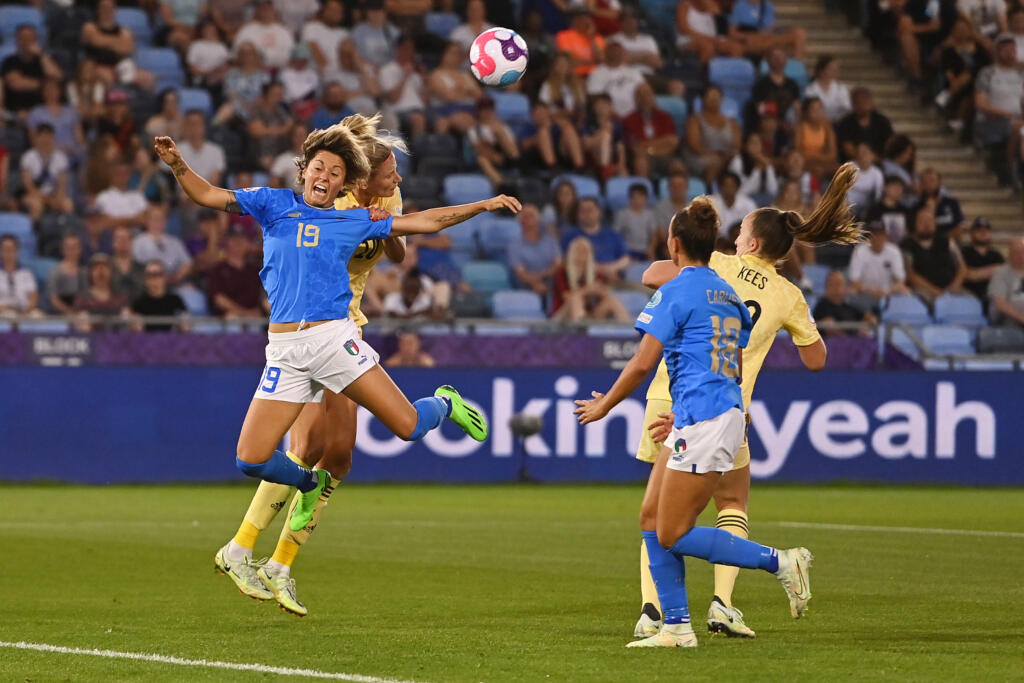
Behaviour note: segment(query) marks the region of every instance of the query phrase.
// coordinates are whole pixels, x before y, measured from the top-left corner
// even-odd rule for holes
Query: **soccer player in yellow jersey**
[[[713,254],[709,265],[733,287],[749,308],[753,322],[750,341],[742,356],[742,389],[744,409],[749,409],[756,378],[779,330],[784,329],[789,332],[805,366],[814,372],[825,367],[826,349],[801,290],[776,272],[776,263],[788,254],[795,240],[816,244],[831,242],[848,244],[860,241],[862,231],[852,218],[844,197],[856,178],[856,168],[849,163],[838,170],[817,209],[806,220],[796,212],[766,208],[758,209],[745,217],[736,241],[737,255]],[[733,469],[723,475],[716,488],[714,498],[718,514],[716,526],[743,538],[748,538],[747,507],[750,483],[750,452],[745,439],[735,458]],[[744,624],[742,613],[732,605],[732,594],[739,568],[715,564],[715,588],[707,623],[710,632],[742,637],[754,637],[755,632]],[[657,458],[662,440],[657,425],[672,408],[667,370],[663,359],[648,389],[644,434],[636,458],[652,464]],[[642,613],[633,634],[641,639],[656,634],[661,629],[662,614],[648,564],[646,548],[641,546]],[[658,288],[679,274],[670,260],[653,263],[643,276],[645,286]]]
[[[303,617],[309,611],[298,599],[294,580],[290,576],[290,568],[299,550],[316,527],[321,513],[338,482],[351,470],[356,431],[357,405],[340,393],[333,400],[330,422],[336,429],[325,429],[327,407],[325,402],[307,403],[290,429],[288,457],[304,465],[326,470],[331,476],[332,483],[326,487],[317,502],[312,521],[299,532],[292,531],[287,523],[283,526],[276,549],[271,559],[264,565],[252,561],[252,551],[258,536],[285,506],[294,488],[266,481],[261,482],[235,537],[216,554],[215,563],[218,569],[232,579],[243,594],[261,600],[276,599],[283,609]],[[363,117],[357,115],[341,121],[356,132],[373,169],[369,177],[335,200],[335,208],[380,207],[397,216],[402,214],[402,198],[398,186],[402,179],[397,170],[393,147],[405,151],[404,142],[380,133]],[[405,237],[390,237],[383,240],[369,240],[361,244],[349,262],[350,287],[353,295],[349,308],[349,316],[361,329],[368,321],[360,307],[367,279],[374,266],[384,256],[397,263],[405,257]],[[299,498],[297,492],[290,506]]]

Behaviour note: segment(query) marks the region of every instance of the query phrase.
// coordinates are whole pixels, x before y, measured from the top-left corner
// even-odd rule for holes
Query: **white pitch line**
[[[1005,531],[979,530],[893,526],[850,525],[844,524],[814,523],[786,521],[776,521],[774,522],[758,522],[762,524],[766,524],[794,528],[825,529],[829,530],[852,531],[910,533],[941,535],[981,536],[1008,538],[1024,538],[1024,533]]]
[[[86,655],[112,659],[122,659],[207,668],[247,671],[298,677],[339,680],[357,683],[414,683],[409,681],[354,674],[324,672],[319,670],[217,661],[198,659],[188,659],[165,655],[127,652],[108,650],[75,648],[39,643],[0,641],[0,648],[6,648],[63,654]]]

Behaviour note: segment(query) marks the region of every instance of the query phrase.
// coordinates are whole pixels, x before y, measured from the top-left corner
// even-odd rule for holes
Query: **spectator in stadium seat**
[[[936,231],[934,200],[930,200],[916,210],[914,230],[900,245],[905,257],[908,284],[915,293],[930,302],[947,292],[958,293],[962,291],[962,284],[966,275],[966,268],[958,249],[948,234],[941,234]]]
[[[409,367],[430,368],[436,365],[435,359],[423,350],[420,337],[412,332],[403,332],[398,335],[396,352],[383,363],[390,367]]]
[[[906,189],[916,192],[918,184],[916,169],[916,146],[908,136],[901,134],[895,134],[887,144],[884,153],[885,157],[882,162],[883,175],[899,177],[903,182]]]
[[[618,43],[624,47],[626,54],[626,63],[634,65],[646,75],[652,75],[663,67],[663,62],[658,45],[653,36],[639,31],[639,23],[636,9],[628,7],[622,11],[621,30],[608,38],[608,43]]]
[[[546,77],[541,85],[537,96],[537,100],[549,106],[555,116],[573,116],[584,107],[587,102],[587,98],[582,81],[574,74],[568,54],[558,53],[552,59]]]
[[[118,81],[116,70],[118,64],[131,57],[135,50],[134,37],[128,29],[117,24],[115,0],[100,0],[96,4],[94,21],[86,22],[81,28],[80,41],[85,57],[93,60],[99,75],[109,87]]]
[[[2,234],[0,238],[0,318],[7,316],[39,315],[38,302],[38,287],[34,276],[31,271],[19,265],[19,240],[12,234]]]
[[[56,314],[65,315],[72,313],[72,306],[76,297],[86,288],[86,275],[82,265],[82,240],[77,234],[69,233],[62,238],[61,245],[61,260],[51,269],[47,278],[46,291],[48,296],[50,309]]]
[[[226,236],[229,226],[229,221],[227,215],[210,209],[202,209],[196,214],[197,231],[187,238],[185,242],[188,252],[193,258],[193,267],[195,272],[202,277],[223,260]]]
[[[180,109],[180,98],[176,89],[170,87],[162,90],[158,95],[158,111],[145,123],[144,130],[148,137],[169,136],[176,139],[182,137],[184,126],[184,117]]]
[[[710,196],[721,221],[719,232],[720,237],[726,237],[733,226],[741,222],[745,216],[758,208],[755,202],[748,196],[740,192],[741,180],[734,172],[726,170],[721,173],[717,181],[717,191]]]
[[[126,225],[119,225],[112,228],[111,251],[112,287],[118,293],[127,297],[129,301],[133,301],[142,291],[145,266],[132,256],[133,230]]]
[[[596,66],[587,77],[586,88],[588,95],[607,94],[611,99],[615,114],[621,118],[627,117],[638,105],[637,88],[645,82],[642,70],[625,62],[626,51],[620,43],[610,43],[604,51],[604,62]]]
[[[34,222],[47,210],[62,213],[72,213],[75,209],[68,192],[68,172],[70,168],[70,161],[64,152],[56,148],[53,128],[47,122],[36,126],[32,136],[32,147],[23,154],[20,161],[23,194],[20,201]]]
[[[1015,43],[1018,59],[1024,59],[1024,6],[1017,5],[1008,11],[1008,22],[1009,26],[1008,31],[1009,35],[1013,37]]]
[[[582,144],[590,165],[597,170],[602,179],[607,179],[613,175],[628,175],[627,156],[623,127],[614,115],[610,97],[602,94],[592,97],[589,103],[590,115],[583,129]]]
[[[995,271],[989,284],[988,295],[990,302],[989,312],[993,322],[999,324],[1014,324],[1024,327],[1024,238],[1017,237],[1010,242],[1008,250],[1008,262],[1002,265]]]
[[[99,137],[107,136],[115,142],[121,155],[125,158],[133,158],[135,152],[140,145],[140,139],[137,123],[128,92],[120,88],[113,88],[107,91],[105,107],[96,125],[96,132]]]
[[[852,254],[849,269],[850,284],[855,293],[869,295],[877,301],[893,294],[907,294],[905,264],[899,248],[889,240],[885,226],[879,221],[868,222],[869,242],[856,245]]]
[[[533,172],[551,170],[562,168],[581,169],[584,165],[582,144],[574,124],[568,117],[553,118],[549,107],[542,102],[538,101],[533,104],[531,111],[531,123],[524,125],[520,130],[519,148],[524,172]]]
[[[792,128],[787,125],[783,125],[779,118],[774,102],[764,102],[758,108],[758,113],[754,130],[760,136],[764,154],[770,161],[773,167],[782,168],[785,162],[785,153],[792,148],[793,144]]]
[[[107,91],[107,86],[100,77],[94,60],[85,57],[79,59],[73,79],[67,83],[66,96],[68,103],[76,109],[85,131],[90,134],[102,113]]]
[[[1008,31],[1007,3],[1003,0],[957,0],[956,7],[959,17],[965,20],[969,29],[990,46],[999,34]]]
[[[243,25],[235,37],[233,45],[236,55],[244,43],[250,43],[261,51],[267,66],[273,69],[281,68],[287,63],[294,41],[292,34],[279,20],[274,4],[269,0],[257,0],[252,20]]]
[[[76,315],[76,327],[82,331],[88,331],[100,329],[110,329],[113,325],[106,321],[95,319],[122,316],[128,313],[128,298],[114,290],[112,284],[112,270],[109,255],[102,253],[94,253],[89,260],[87,270],[87,285],[76,297],[72,306],[73,311]]]
[[[276,82],[270,82],[264,88],[263,95],[252,111],[247,130],[254,146],[255,157],[262,168],[269,168],[276,156],[290,147],[289,134],[293,118],[283,102],[283,86]]]
[[[552,194],[552,200],[544,208],[541,215],[542,224],[546,227],[554,230],[555,234],[560,238],[575,227],[578,210],[579,199],[574,185],[569,180],[562,180],[557,183]]]
[[[874,323],[878,322],[872,315],[863,311],[847,302],[847,284],[845,275],[839,270],[832,270],[827,277],[824,295],[814,307],[813,315],[819,329],[823,336],[853,336],[859,332],[852,330],[840,329],[835,323],[846,323],[857,322]],[[859,331],[862,335],[868,336],[872,333],[869,329]]]
[[[598,33],[606,37],[621,31],[623,10],[620,0],[583,0],[582,4],[578,0],[574,0],[577,4],[581,4],[592,14]]]
[[[604,37],[598,33],[594,19],[590,11],[584,8],[573,10],[570,28],[559,32],[556,36],[556,45],[558,50],[569,55],[576,75],[582,77],[588,76],[595,67],[603,61],[606,42]]]
[[[311,129],[324,129],[339,122],[345,117],[356,113],[345,105],[345,91],[342,85],[336,81],[324,84],[320,107],[312,114],[309,125]]]
[[[291,107],[295,108],[305,104],[310,104],[317,93],[320,83],[320,77],[312,62],[312,53],[309,46],[299,42],[292,49],[288,65],[278,72],[278,80],[284,88],[284,102]],[[307,116],[311,109],[306,107]]]
[[[149,205],[144,196],[139,190],[129,188],[132,172],[131,164],[123,159],[118,159],[112,164],[111,175],[111,185],[97,195],[94,201],[94,205],[104,219],[102,223],[103,227],[108,229],[121,224],[132,226],[140,226],[144,225]]]
[[[164,265],[169,275],[170,283],[174,285],[182,283],[190,274],[192,267],[192,259],[182,241],[176,236],[166,234],[167,208],[159,205],[152,205],[147,209],[145,217],[145,231],[133,239],[132,254],[137,261],[148,262],[158,258]]]
[[[493,100],[484,96],[477,104],[476,123],[467,132],[467,140],[474,150],[479,168],[490,180],[496,188],[506,180],[502,173],[515,165],[520,156],[516,141],[515,135],[509,127],[497,117]]]
[[[964,287],[981,300],[987,309],[989,301],[987,296],[989,284],[996,271],[1005,261],[1003,255],[996,249],[992,247],[992,239],[991,226],[987,218],[978,216],[971,225],[969,244],[961,248],[962,255],[967,271],[964,281]]]
[[[552,319],[576,322],[588,319],[629,322],[631,317],[623,305],[612,293],[601,271],[601,267],[595,257],[595,248],[592,242],[584,237],[577,237],[568,242],[564,267],[558,272],[555,290],[555,304]]]
[[[839,63],[836,58],[830,55],[822,55],[816,62],[813,79],[804,91],[805,102],[813,98],[819,99],[824,109],[825,118],[829,121],[833,122],[837,121],[847,114],[852,108],[851,96],[848,87],[838,80],[839,76]]]
[[[649,207],[649,193],[646,185],[642,183],[635,183],[629,187],[629,204],[616,212],[613,223],[613,229],[622,237],[630,257],[637,261],[651,261],[654,249],[653,245],[658,229],[658,225],[654,213]]]
[[[426,107],[423,91],[425,82],[422,67],[417,63],[415,41],[411,36],[403,36],[396,43],[394,60],[380,68],[378,82],[381,98],[385,104],[385,111],[395,115],[410,138],[426,131]]]
[[[341,0],[326,0],[322,5],[316,17],[307,21],[302,28],[300,34],[300,41],[308,45],[312,52],[314,61],[321,72],[328,71],[337,67],[338,48],[343,41],[349,38],[350,33],[342,24],[344,19],[345,9]]]
[[[728,17],[729,38],[743,45],[745,55],[762,56],[772,49],[780,47],[790,50],[797,59],[803,59],[806,51],[807,34],[803,28],[779,29],[775,23],[774,5],[770,0],[734,0]]]
[[[33,107],[42,102],[42,86],[44,78],[62,79],[63,74],[60,68],[50,56],[44,52],[38,41],[37,31],[33,25],[25,24],[16,28],[15,33],[16,51],[4,59],[0,67],[4,83],[3,106],[7,110],[23,116]]]
[[[718,55],[739,57],[743,55],[743,48],[742,44],[728,37],[720,35],[716,17],[723,13],[718,3],[713,0],[683,0],[677,5],[676,16],[677,47],[681,50],[694,52],[702,63],[706,63],[713,57]]]
[[[929,55],[944,37],[956,15],[954,2],[945,0],[938,2],[931,0],[900,0],[892,3],[894,14],[898,17],[897,30],[904,66],[910,76],[912,88],[925,89],[922,55]]]
[[[663,174],[672,160],[676,157],[676,151],[679,146],[679,140],[674,121],[670,115],[657,107],[653,88],[647,82],[640,82],[635,89],[635,101],[636,107],[623,121],[624,142],[632,162],[633,173],[638,176],[647,177],[656,172]]]
[[[140,147],[135,154],[132,172],[128,187],[140,191],[148,203],[161,203],[173,201],[175,195],[166,174],[158,168],[155,150],[149,147]]]
[[[802,154],[797,149],[792,149],[786,154],[779,180],[783,182],[792,181],[798,183],[801,203],[812,209],[817,206],[821,193],[821,183],[815,176],[806,169],[806,162]]]
[[[511,241],[508,248],[508,258],[509,266],[518,287],[530,289],[547,300],[552,290],[554,276],[562,264],[561,250],[555,236],[548,230],[542,228],[540,211],[534,204],[524,204],[518,217],[521,228],[521,235]]]
[[[337,82],[342,86],[346,109],[372,116],[377,110],[375,99],[379,91],[376,68],[361,58],[352,40],[345,40],[338,47],[338,68],[324,73],[323,83]]]
[[[795,120],[796,116],[794,106],[800,99],[800,90],[799,85],[785,74],[785,68],[788,58],[786,52],[780,48],[774,48],[769,51],[766,59],[769,69],[767,73],[759,77],[754,83],[751,94],[751,99],[754,109],[754,119],[764,114],[764,105],[772,102],[775,106],[775,112],[781,121],[788,122]]]
[[[778,182],[775,171],[770,159],[765,155],[760,135],[756,133],[749,133],[745,138],[742,149],[730,162],[727,168],[740,179],[740,193],[748,196],[760,206],[767,206],[778,192]]]
[[[859,170],[857,178],[847,195],[847,201],[852,207],[855,214],[862,219],[874,205],[879,202],[883,194],[884,178],[881,171],[875,164],[875,156],[870,144],[861,141],[856,147],[855,161]]]
[[[713,182],[731,159],[739,153],[741,144],[741,135],[739,123],[721,112],[722,90],[714,85],[709,85],[704,92],[702,110],[690,116],[686,125],[686,147],[683,152],[687,167],[693,175],[701,176],[708,184]]]
[[[598,274],[605,282],[616,282],[621,279],[622,272],[629,266],[630,260],[625,244],[621,236],[609,227],[603,224],[601,206],[596,197],[584,197],[579,202],[577,219],[578,227],[568,231],[562,238],[562,247],[567,253],[569,244],[578,237],[583,237],[593,245],[593,257],[596,261]]]
[[[157,42],[175,48],[179,53],[184,54],[189,44],[196,36],[196,28],[204,11],[203,3],[195,0],[159,0],[156,4],[162,28],[158,30],[156,37]]]
[[[932,168],[926,168],[921,172],[920,185],[921,190],[918,201],[918,209],[928,203],[934,207],[937,231],[941,235],[949,235],[953,240],[958,240],[966,227],[966,220],[963,214],[959,201],[947,193],[941,182],[941,177],[938,171]]]
[[[62,102],[62,83],[56,79],[45,79],[42,88],[42,102],[29,111],[26,121],[26,128],[33,130],[43,123],[47,123],[53,128],[55,146],[66,154],[72,162],[83,158],[86,144],[84,133],[76,109]]]
[[[969,20],[962,16],[954,22],[950,35],[939,45],[937,59],[933,58],[935,64],[945,79],[945,89],[934,99],[943,111],[951,128],[962,132],[961,141],[967,142],[974,109],[974,81],[981,69],[991,63],[991,56],[974,31]]]
[[[876,221],[881,223],[886,229],[889,240],[895,244],[899,244],[908,235],[913,224],[913,211],[907,208],[904,202],[905,185],[899,176],[885,176],[881,199],[870,208],[865,216],[865,220],[872,222]]]
[[[228,49],[215,22],[208,18],[200,21],[197,27],[197,39],[190,43],[185,54],[185,67],[194,86],[211,89],[219,89],[228,70],[231,57]]]
[[[995,63],[981,69],[975,81],[974,103],[977,114],[974,130],[977,141],[981,144],[987,146],[1000,144],[1009,139],[1013,131],[1020,126],[1022,115],[1022,98],[1024,94],[1024,72],[1019,65],[1015,42],[1011,35],[1003,35],[997,39],[995,49]]]
[[[235,65],[228,70],[224,80],[224,101],[214,118],[214,123],[223,124],[235,118],[247,120],[259,99],[266,85],[272,81],[272,77],[264,65],[263,54],[253,43],[246,41],[235,46]]]
[[[405,273],[402,279],[400,292],[390,292],[383,300],[383,312],[388,317],[407,319],[429,316],[434,309],[433,299],[430,292],[431,281],[416,268]]]
[[[164,263],[157,258],[146,263],[144,267],[144,290],[132,301],[131,311],[138,316],[153,317],[177,317],[184,316],[187,312],[184,302],[178,294],[168,291],[168,281]],[[142,324],[141,321],[136,323],[136,329],[148,332],[161,332],[173,330],[174,324],[163,322]],[[182,319],[178,324],[183,330],[187,329],[187,325]]]
[[[389,22],[382,3],[378,0],[371,0],[364,5],[364,19],[353,28],[351,35],[361,57],[376,67],[383,66],[394,59],[394,47],[400,35],[399,29]]]
[[[206,289],[210,310],[215,315],[229,319],[261,317],[268,314],[270,309],[260,281],[259,268],[251,259],[252,246],[246,233],[240,227],[234,226],[228,230],[222,259],[208,271]]]
[[[223,182],[226,169],[226,158],[224,150],[220,145],[206,138],[206,123],[202,112],[198,110],[190,110],[184,115],[182,138],[177,145],[184,161],[197,173],[203,173],[201,177],[206,178],[209,182],[218,186]]]
[[[654,209],[656,224],[662,237],[667,237],[668,229],[674,216],[689,205],[689,180],[685,171],[678,170],[670,173],[668,177],[668,193],[656,205]]]
[[[826,116],[823,104],[817,97],[810,97],[803,102],[801,120],[796,128],[795,146],[804,159],[808,170],[820,180],[831,177],[837,168],[837,148],[834,128]]]
[[[470,0],[466,4],[465,14],[466,22],[456,27],[448,36],[448,40],[459,44],[464,50],[468,52],[475,38],[484,31],[495,26],[487,21],[486,12],[486,4],[481,0]]]
[[[483,92],[479,84],[468,71],[465,53],[457,43],[449,42],[442,53],[439,66],[430,73],[427,83],[427,90],[432,97],[432,107],[435,120],[434,124],[436,132],[443,133],[453,129],[460,134],[465,134],[474,124],[473,113],[476,101],[480,98]]]
[[[835,126],[840,159],[842,162],[854,160],[857,155],[857,145],[863,142],[869,145],[876,159],[883,155],[887,143],[893,134],[893,128],[888,118],[876,110],[872,93],[867,87],[855,87],[852,93],[852,111],[840,119]]]
[[[293,123],[290,134],[291,147],[277,156],[272,163],[269,169],[270,182],[273,187],[290,188],[295,186],[297,168],[294,162],[294,158],[301,155],[302,146],[309,132],[308,128],[301,123]]]
[[[319,0],[273,0],[280,22],[294,35],[298,33],[308,18],[315,15],[319,10],[321,4]]]
[[[523,13],[523,24],[520,34],[527,43],[531,67],[543,70],[550,64],[556,54],[558,54],[553,35],[544,29],[544,16],[536,9],[526,9]],[[532,70],[528,69],[523,78],[529,78]]]

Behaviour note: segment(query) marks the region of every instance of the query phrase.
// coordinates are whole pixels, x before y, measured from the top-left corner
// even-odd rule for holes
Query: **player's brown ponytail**
[[[673,217],[670,228],[670,233],[672,237],[680,240],[683,249],[691,260],[703,263],[709,262],[711,254],[714,249],[717,238],[720,223],[720,219],[710,198],[706,195],[695,198],[684,210],[679,212]]]
[[[853,244],[863,240],[863,231],[853,216],[847,200],[847,193],[856,181],[858,168],[852,163],[846,163],[838,169],[818,206],[806,220],[796,211],[783,211],[773,208],[761,208],[751,214],[753,236],[760,241],[759,254],[767,260],[774,261],[782,258],[790,251],[795,239],[816,245],[831,242],[842,244]]]

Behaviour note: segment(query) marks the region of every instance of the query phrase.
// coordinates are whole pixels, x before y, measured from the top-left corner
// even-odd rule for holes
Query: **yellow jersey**
[[[352,297],[349,309],[349,316],[360,328],[369,321],[359,308],[370,271],[384,254],[383,241],[375,239],[365,241],[359,245],[350,260],[348,267]],[[377,197],[369,205],[382,208],[395,216],[402,215],[402,197],[400,191],[397,187],[392,197]],[[351,191],[335,199],[335,209],[344,210],[361,206]]]
[[[757,376],[779,330],[786,328],[796,346],[807,346],[815,343],[821,338],[804,296],[799,288],[777,273],[774,266],[753,255],[736,256],[713,252],[709,265],[731,285],[750,310],[753,326],[749,342],[742,355],[742,390],[745,409],[749,407]],[[667,368],[663,359],[648,389],[647,399],[671,401]]]

